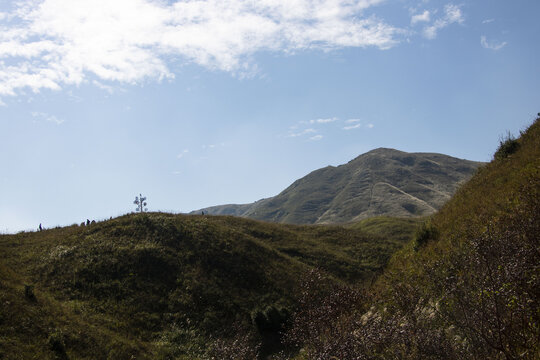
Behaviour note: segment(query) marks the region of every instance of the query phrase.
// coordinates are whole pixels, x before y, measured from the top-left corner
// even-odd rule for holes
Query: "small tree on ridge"
[[[142,194],[141,193],[138,197],[137,195],[133,203],[137,205],[136,212],[141,212],[148,211],[148,209],[146,207],[147,204],[146,201],[147,198],[142,196]]]

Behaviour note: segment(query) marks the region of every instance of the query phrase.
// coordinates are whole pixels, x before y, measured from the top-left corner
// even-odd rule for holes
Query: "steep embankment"
[[[385,276],[380,283],[386,306],[406,317],[408,325],[428,336],[435,334],[441,343],[439,351],[446,353],[448,357],[480,358],[537,359],[540,355],[540,117],[517,139],[510,137],[502,141],[493,161],[480,169],[476,175],[456,193],[454,197],[418,232],[413,243],[395,256]],[[404,306],[399,297],[409,298],[410,305]],[[419,343],[418,348],[428,345]]]
[[[481,163],[459,159],[440,154],[424,153],[408,153],[390,149],[380,148],[362,155],[346,164],[335,167],[331,166],[317,170],[296,181],[277,196],[249,204],[216,206],[196,211],[193,213],[225,214],[281,223],[308,224],[335,224],[351,222],[374,216],[413,217],[433,214],[438,209],[448,200],[460,185],[472,175]]]
[[[392,253],[403,245],[403,240],[369,234],[360,230],[337,227],[279,225],[232,217],[190,216],[151,213],[125,216],[86,227],[73,226],[32,233],[0,236],[0,357],[9,359],[38,357],[45,358],[129,359],[132,355],[138,358],[194,358],[206,352],[212,336],[230,335],[234,325],[251,328],[251,314],[268,306],[290,309],[294,301],[298,280],[302,274],[314,267],[321,268],[334,276],[334,281],[356,282],[370,279],[387,261]]]

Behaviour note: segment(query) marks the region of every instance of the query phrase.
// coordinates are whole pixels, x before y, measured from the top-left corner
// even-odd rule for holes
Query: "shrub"
[[[443,262],[435,264],[428,272],[436,291],[442,294],[439,313],[444,321],[453,325],[468,341],[478,358],[532,359],[537,357],[540,344],[540,314],[538,305],[540,301],[540,254],[538,246],[540,242],[540,180],[536,178],[522,188],[516,200],[517,204],[512,213],[499,218],[489,223],[485,232],[476,237],[468,239],[459,252],[454,252]],[[459,269],[459,271],[441,271],[441,269]]]
[[[365,294],[361,291],[348,286],[332,284],[328,277],[317,269],[309,272],[302,280],[297,311],[293,314],[291,325],[285,335],[285,340],[290,346],[298,349],[303,348],[303,353],[310,359],[358,359],[356,355],[364,352],[363,345],[357,336],[359,328],[358,323],[359,315],[365,312]]]
[[[231,333],[235,336],[228,338],[220,338],[215,340],[212,344],[208,352],[206,359],[213,360],[251,360],[258,359],[260,355],[260,344],[249,330],[245,328],[239,323],[234,323],[231,327]]]
[[[435,226],[429,221],[426,221],[416,232],[414,238],[414,247],[415,251],[417,251],[426,244],[429,240],[437,240],[439,236],[439,232]]]
[[[279,308],[279,309],[274,306],[269,306],[263,311],[258,311],[252,314],[252,322],[256,327],[259,333],[262,334],[268,332],[277,332],[281,331],[289,318],[289,313],[287,309],[283,308]]]
[[[36,298],[34,292],[34,286],[25,284],[24,287],[24,294],[27,299],[32,301],[36,300]]]
[[[57,329],[55,329],[50,335],[48,339],[48,343],[50,350],[52,350],[55,354],[57,359],[67,359],[67,356],[65,350],[65,344],[64,335],[61,330]]]
[[[500,160],[506,158],[510,155],[514,153],[518,150],[520,145],[517,139],[513,135],[508,132],[506,136],[500,138],[499,142],[500,142],[499,146],[497,150],[494,155],[495,160]]]

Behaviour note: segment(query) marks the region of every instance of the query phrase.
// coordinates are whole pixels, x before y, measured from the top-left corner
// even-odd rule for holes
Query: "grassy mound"
[[[146,213],[126,216],[88,226],[74,226],[35,232],[0,236],[0,351],[5,358],[131,358],[195,358],[203,356],[212,340],[230,334],[232,328],[249,333],[256,326],[255,318],[269,309],[284,309],[283,315],[293,307],[300,277],[315,266],[330,274],[333,282],[359,283],[369,280],[384,266],[390,255],[402,245],[403,241],[344,227],[278,225],[231,217],[189,216],[158,213]]]

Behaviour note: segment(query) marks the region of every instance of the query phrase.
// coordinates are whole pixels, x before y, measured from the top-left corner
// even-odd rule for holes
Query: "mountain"
[[[433,214],[453,195],[457,188],[471,176],[482,163],[454,158],[446,155],[433,153],[409,153],[387,148],[379,148],[363,154],[346,164],[335,167],[330,166],[317,170],[298,180],[278,195],[249,204],[237,205],[233,204],[210,207],[192,212],[216,215],[232,215],[273,222],[297,224],[336,224],[353,222],[373,216],[413,217]]]

